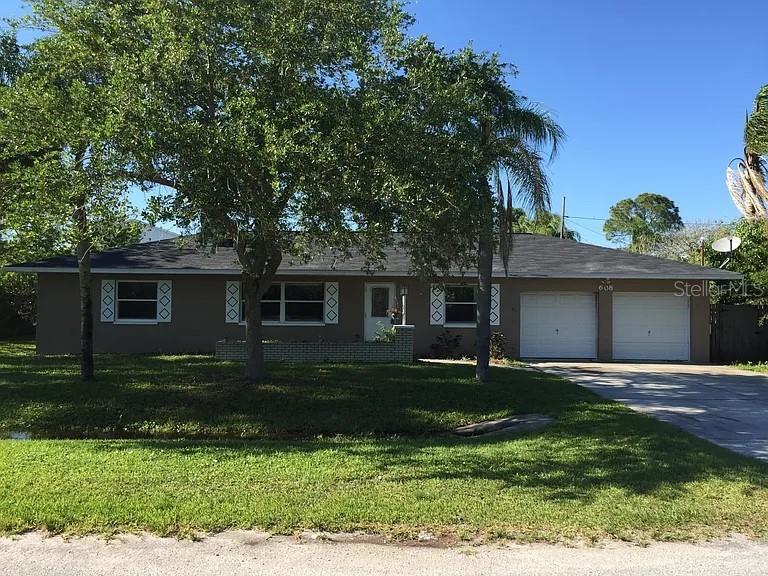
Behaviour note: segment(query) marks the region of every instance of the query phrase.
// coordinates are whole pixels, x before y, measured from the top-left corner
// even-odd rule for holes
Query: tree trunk
[[[263,355],[261,306],[262,298],[274,279],[278,268],[282,260],[282,252],[275,244],[257,243],[249,243],[248,238],[233,231],[231,235],[235,238],[234,246],[242,267],[241,279],[245,302],[246,344],[247,357],[246,362],[246,377],[249,383],[257,384],[266,378],[266,369]]]
[[[263,353],[261,303],[262,295],[265,290],[260,290],[259,278],[245,271],[242,275],[242,282],[245,298],[246,344],[247,357],[246,362],[246,377],[249,383],[255,384],[263,381],[267,375]]]
[[[478,276],[479,284],[477,300],[478,314],[476,334],[477,338],[477,352],[476,375],[477,380],[481,382],[487,382],[489,377],[490,343],[491,282],[492,278],[493,247],[492,238],[489,234],[481,234],[478,250]]]
[[[488,190],[486,207],[484,206],[485,217],[480,232],[478,244],[478,275],[479,285],[477,299],[478,316],[476,334],[477,339],[476,348],[476,379],[481,382],[487,382],[489,378],[490,346],[490,324],[492,271],[494,246],[493,237],[493,222],[492,207],[490,201],[490,190]],[[486,189],[488,182],[484,182]]]
[[[81,338],[80,355],[81,377],[84,381],[90,381],[94,379],[93,330],[93,307],[91,287],[91,246],[87,233],[87,226],[85,208],[81,206],[76,212],[76,221],[80,239],[77,246],[77,253],[80,300],[80,313],[81,319],[80,334]]]

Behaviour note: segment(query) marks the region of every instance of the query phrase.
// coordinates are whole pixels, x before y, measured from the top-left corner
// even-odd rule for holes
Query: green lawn
[[[619,537],[631,540],[710,537],[736,531],[768,537],[768,467],[716,447],[561,380],[535,372],[495,367],[492,385],[474,384],[471,366],[273,366],[273,381],[254,390],[238,379],[242,367],[202,357],[98,357],[100,380],[91,386],[78,383],[73,358],[34,358],[30,345],[0,344],[0,431],[31,431],[38,441],[0,440],[0,531],[13,532],[39,528],[72,533],[147,530],[163,534],[184,534],[242,526],[285,532],[306,528],[337,531],[362,530],[410,536],[422,529],[461,537],[478,535],[538,539]],[[515,439],[458,439],[445,431],[458,424],[525,411],[545,413],[557,418],[553,427]]]
[[[472,365],[271,365],[271,382],[254,389],[242,380],[243,364],[215,361],[211,356],[97,356],[98,381],[85,384],[77,379],[77,359],[65,357],[35,357],[32,344],[0,344],[0,434],[24,429],[41,438],[270,439],[311,439],[320,436],[424,436],[447,431],[460,425],[521,412],[558,413],[565,406],[592,397],[580,389],[537,372],[497,369],[494,383],[482,386],[474,382]]]

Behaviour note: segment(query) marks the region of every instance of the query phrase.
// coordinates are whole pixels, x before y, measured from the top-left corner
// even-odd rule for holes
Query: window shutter
[[[339,282],[325,282],[324,289],[325,293],[324,314],[324,320],[326,324],[338,324],[339,312]]]
[[[439,284],[432,284],[430,291],[430,325],[444,325],[445,321],[445,292],[443,286]]]
[[[114,322],[116,314],[115,312],[117,284],[115,280],[102,280],[101,285],[101,295],[100,299],[101,305],[101,313],[100,318],[102,322]]]
[[[491,284],[491,295],[490,318],[490,324],[496,326],[500,325],[500,284]]]
[[[240,291],[240,281],[227,281],[226,284],[226,301],[225,299],[226,308],[225,323],[240,323],[240,317],[241,300]]]
[[[158,297],[157,318],[158,322],[171,322],[172,302],[172,282],[169,280],[162,280],[157,283]]]

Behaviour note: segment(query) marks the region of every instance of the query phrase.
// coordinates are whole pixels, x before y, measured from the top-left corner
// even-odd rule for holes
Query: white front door
[[[378,331],[384,328],[391,328],[391,323],[390,316],[387,315],[387,310],[395,307],[395,283],[365,283],[364,335],[366,341],[373,341]]]
[[[596,297],[595,293],[561,292],[538,292],[536,293],[522,293],[520,306],[521,326],[520,356],[524,358],[557,358],[592,359],[596,357],[597,328]]]
[[[649,360],[688,361],[690,356],[690,325],[689,298],[668,293],[613,293],[613,360]]]

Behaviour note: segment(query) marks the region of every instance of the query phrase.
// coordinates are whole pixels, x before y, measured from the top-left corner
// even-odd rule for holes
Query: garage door
[[[520,356],[526,358],[576,358],[591,359],[596,357],[596,298],[594,293],[566,293],[541,292],[521,294],[521,345]]]
[[[689,360],[690,338],[689,298],[670,294],[650,293],[613,293],[613,358],[619,360],[652,360],[685,361]]]

